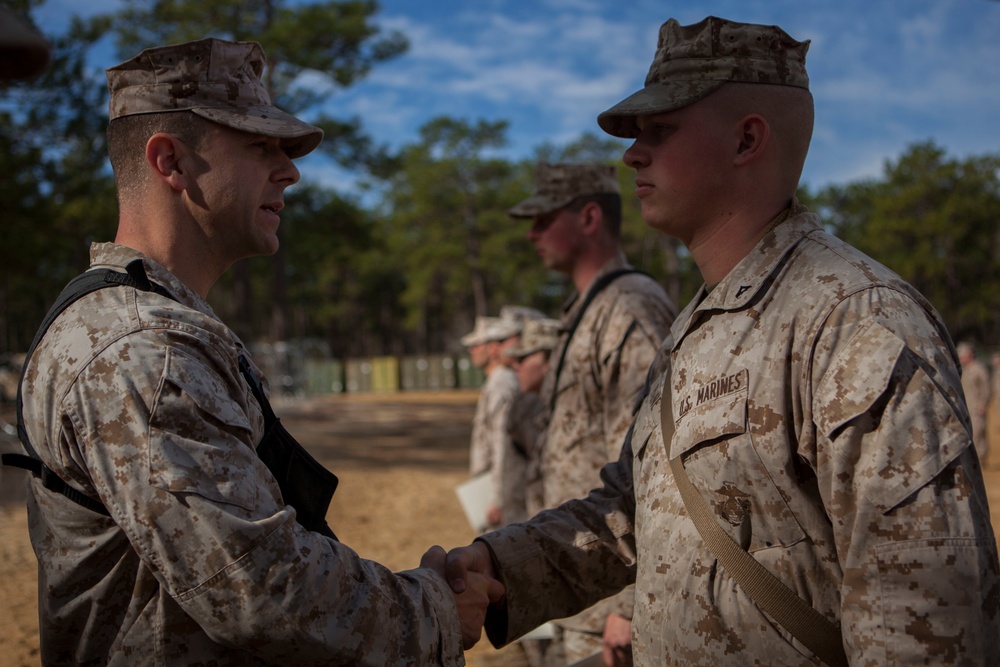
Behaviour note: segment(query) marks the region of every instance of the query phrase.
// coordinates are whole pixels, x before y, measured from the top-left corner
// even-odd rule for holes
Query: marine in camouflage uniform
[[[570,499],[583,497],[598,484],[601,467],[618,458],[647,371],[677,311],[659,284],[647,275],[632,270],[599,287],[603,279],[615,272],[631,270],[619,243],[620,220],[602,219],[605,235],[597,238],[580,231],[597,203],[585,212],[580,205],[591,197],[612,195],[620,219],[620,188],[613,165],[540,163],[537,168],[535,193],[508,211],[513,217],[534,219],[529,236],[550,268],[569,274],[577,289],[563,307],[561,333],[540,391],[541,402],[548,411],[544,436],[537,450],[544,508],[552,508]],[[610,613],[626,619],[632,614],[632,592],[630,588],[580,614],[557,622],[564,633],[566,661],[571,664],[601,650],[602,637]],[[568,250],[557,246],[551,237],[565,234],[577,240]]]
[[[603,488],[524,524],[495,533],[449,555],[449,579],[470,568],[498,575],[506,586],[505,605],[488,617],[487,632],[496,644],[635,581],[634,654],[637,665],[819,665],[819,659],[756,605],[705,545],[681,498],[668,461],[677,458],[723,531],[816,611],[840,625],[848,664],[1000,665],[1000,569],[979,462],[973,448],[955,349],[939,316],[924,298],[892,272],[824,231],[822,221],[792,199],[801,164],[790,172],[794,180],[741,179],[740,169],[778,165],[809,144],[783,154],[783,133],[798,126],[811,132],[811,99],[790,88],[808,90],[804,64],[806,47],[776,27],[741,24],[711,17],[690,27],[667,21],[644,89],[598,117],[602,128],[615,135],[637,137],[624,159],[635,168],[646,221],[666,226],[691,246],[707,283],[678,317],[653,366],[646,393],[619,461],[602,470]],[[719,248],[706,255],[679,223],[694,212],[661,196],[668,154],[682,170],[690,153],[710,156],[731,121],[747,132],[716,162],[734,178],[719,184],[739,191],[785,193],[786,210],[757,221],[758,234],[745,236],[750,249],[718,267]],[[672,436],[664,442],[664,407]],[[793,114],[806,103],[808,122]],[[668,202],[678,205],[671,218],[664,212]],[[745,114],[746,102],[761,113]]]
[[[204,293],[250,239],[266,241],[276,225],[284,188],[299,179],[291,158],[306,154],[321,142],[322,132],[273,107],[259,79],[265,58],[258,44],[210,39],[147,51],[108,72],[111,100],[110,135],[132,120],[165,124],[167,120],[131,115],[186,109],[211,120],[200,148],[163,133],[136,142],[151,158],[141,193],[120,191],[122,212],[116,244],[94,244],[91,267],[118,269],[139,259],[147,277],[175,298],[129,287],[104,288],[73,303],[51,326],[26,368],[24,413],[26,429],[41,458],[60,477],[106,507],[109,517],[78,505],[33,479],[28,496],[30,535],[38,559],[41,658],[43,664],[181,664],[464,665],[455,598],[440,575],[443,563],[397,574],[359,556],[347,546],[300,526],[270,471],[254,451],[265,435],[262,409],[238,369],[238,356],[250,357],[244,345],[207,305]],[[236,185],[217,182],[231,173],[262,191],[242,190],[222,220],[207,213]],[[187,215],[197,216],[200,228],[224,237],[193,235]],[[158,234],[167,234],[175,251],[157,245]],[[193,264],[189,252],[209,251]],[[199,176],[201,167],[215,179]]]
[[[486,380],[481,388],[473,419],[470,450],[470,476],[490,475],[489,521],[493,527],[527,519],[524,488],[525,470],[528,460],[517,451],[505,427],[511,407],[519,393],[518,377],[503,355],[504,350],[517,343],[524,323],[513,318],[489,317],[476,317],[475,329],[461,339],[462,344],[469,348],[474,364],[486,371]]]

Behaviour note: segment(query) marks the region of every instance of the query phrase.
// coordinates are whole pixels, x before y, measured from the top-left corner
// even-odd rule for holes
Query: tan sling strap
[[[661,427],[670,465],[685,507],[703,540],[723,567],[760,609],[764,611],[830,667],[846,667],[848,663],[839,626],[830,621],[786,586],[746,551],[717,523],[704,499],[689,479],[680,458],[669,458],[670,448],[674,427],[671,403],[671,382],[669,374],[665,377],[661,407]]]

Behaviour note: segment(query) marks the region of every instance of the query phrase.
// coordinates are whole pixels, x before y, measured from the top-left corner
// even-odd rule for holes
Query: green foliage
[[[506,122],[479,121],[472,123],[444,117],[431,120],[420,129],[420,141],[403,149],[399,159],[400,168],[386,180],[381,214],[382,235],[391,263],[401,271],[406,284],[399,298],[406,314],[401,324],[415,335],[415,349],[422,351],[441,350],[470,328],[474,315],[495,314],[503,304],[513,302],[531,306],[536,302],[534,286],[544,280],[544,272],[524,239],[525,229],[505,213],[521,193],[513,187],[520,175],[509,162],[492,156],[492,151],[505,145]]]
[[[864,181],[828,188],[816,197],[821,212],[836,233],[894,270],[926,296],[941,313],[955,338],[971,338],[995,347],[1000,341],[1000,199],[1000,155],[987,155],[960,160],[947,158],[942,148],[931,142],[912,145],[895,163],[886,163],[883,179]]]

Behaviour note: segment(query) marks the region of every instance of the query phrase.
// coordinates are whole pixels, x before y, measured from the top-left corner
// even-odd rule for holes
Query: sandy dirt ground
[[[341,481],[331,509],[330,522],[342,541],[364,557],[376,560],[395,570],[414,568],[425,550],[434,542],[447,548],[468,543],[474,535],[466,522],[454,493],[455,486],[467,478],[468,441],[477,393],[472,390],[419,394],[334,396],[280,404],[276,408],[288,428],[319,459],[337,473]],[[27,535],[20,476],[5,471],[0,492],[0,628],[0,663],[6,667],[37,667],[39,663],[35,561]],[[484,640],[465,655],[471,667],[518,667],[526,664],[517,647],[496,651]],[[1000,469],[988,469],[986,475],[995,532],[1000,533]],[[0,415],[9,421],[10,414],[0,411]]]

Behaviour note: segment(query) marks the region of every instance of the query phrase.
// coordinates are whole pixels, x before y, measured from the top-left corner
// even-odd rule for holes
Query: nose
[[[282,153],[281,164],[275,170],[272,175],[272,181],[283,184],[286,187],[293,185],[300,180],[300,172],[291,158]]]
[[[639,168],[648,164],[648,156],[644,150],[640,147],[638,138],[636,139],[623,154],[623,163],[630,168]]]

